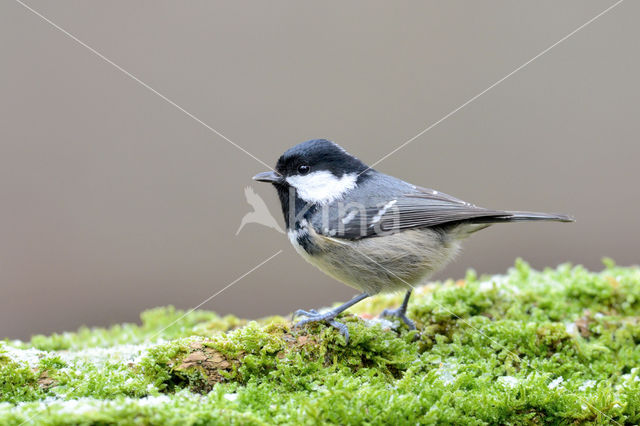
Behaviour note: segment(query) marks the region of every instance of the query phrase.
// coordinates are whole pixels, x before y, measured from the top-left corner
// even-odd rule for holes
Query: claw
[[[342,323],[338,322],[334,320],[330,320],[332,321],[328,321],[330,325],[339,330],[339,331],[343,336],[345,340],[345,344],[348,345],[349,343],[350,337],[348,329],[346,325]]]
[[[407,317],[405,312],[401,307],[396,309],[386,309],[379,315],[382,317],[395,317],[400,319],[408,326],[411,331],[416,329],[414,322]]]
[[[301,320],[293,325],[293,328],[299,328],[306,324],[314,322],[326,322],[333,327],[339,330],[345,339],[347,345],[349,342],[349,334],[348,329],[346,325],[335,320],[337,314],[331,311],[324,313],[319,313],[313,309],[309,311],[299,310],[294,313],[294,317],[298,315],[303,315],[308,318]]]
[[[292,316],[292,322],[298,314],[308,317],[293,325],[293,328],[298,328],[310,322],[318,322],[322,321],[327,323],[333,327],[339,330],[344,337],[347,345],[349,342],[349,334],[347,326],[335,320],[338,315],[353,305],[370,296],[367,292],[356,296],[349,301],[331,310],[324,313],[320,313],[314,309],[308,311],[300,310],[296,310]]]
[[[312,309],[308,311],[306,311],[302,309],[297,309],[292,315],[292,319],[291,317],[292,322],[297,316],[305,316],[310,317],[318,314],[318,312],[314,309]]]

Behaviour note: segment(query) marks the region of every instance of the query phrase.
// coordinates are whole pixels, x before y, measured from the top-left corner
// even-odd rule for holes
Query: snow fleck
[[[20,349],[9,346],[3,346],[3,350],[5,351],[5,355],[9,357],[13,361],[26,364],[30,367],[33,368],[37,367],[41,359],[49,356],[49,353],[34,348],[26,349]]]
[[[587,389],[592,388],[596,385],[596,381],[594,380],[587,380],[579,387],[579,391],[584,391]]]
[[[80,399],[61,401],[56,401],[53,405],[60,407],[59,411],[60,413],[79,414],[86,413],[98,409],[98,407],[94,400],[87,398]]]
[[[498,377],[498,381],[502,384],[509,388],[513,388],[517,386],[517,385],[520,381],[521,380],[517,378],[512,376],[500,376],[502,377]]]
[[[137,401],[138,405],[143,406],[155,406],[170,402],[171,402],[171,398],[167,395],[163,395],[151,396],[152,395],[141,398]]]
[[[94,364],[102,365],[109,361],[117,361],[126,363],[130,362],[135,364],[139,363],[142,358],[146,353],[151,344],[141,344],[137,345],[131,344],[115,345],[108,348],[103,348],[97,347],[84,349],[71,353],[64,351],[55,353],[60,356],[62,360],[68,362],[81,360],[90,362]]]
[[[16,362],[24,363],[33,368],[37,367],[41,359],[53,356],[57,356],[64,362],[69,364],[80,361],[87,362],[97,366],[103,366],[109,362],[118,362],[138,364],[147,353],[147,350],[155,344],[148,343],[146,344],[128,344],[118,345],[106,348],[97,347],[71,351],[64,350],[47,352],[33,348],[25,349],[21,349],[6,345],[2,345],[7,357]]]
[[[490,291],[496,288],[505,287],[508,283],[508,277],[504,275],[496,275],[490,279],[479,283],[478,287],[480,291]],[[520,291],[515,287],[510,285],[509,290],[510,292],[515,291]]]
[[[578,333],[578,329],[576,324],[572,322],[570,322],[565,324],[565,329],[568,335],[577,335]]]
[[[368,327],[372,327],[376,325],[380,325],[382,329],[396,329],[396,324],[393,322],[385,318],[380,317],[376,317],[376,318],[369,319],[365,319],[365,323]]]
[[[479,284],[478,289],[481,291],[488,291],[492,290],[496,287],[496,283],[495,283],[492,281],[484,281]]]
[[[238,393],[226,393],[228,394],[224,394],[224,398],[229,401],[233,402],[234,401],[238,398]]]
[[[456,365],[451,363],[446,362],[441,365],[441,367],[439,370],[440,373],[438,379],[445,385],[452,385],[455,381],[455,376],[458,370]]]
[[[549,389],[554,389],[556,388],[563,383],[564,380],[562,376],[559,377],[551,382],[548,386]]]

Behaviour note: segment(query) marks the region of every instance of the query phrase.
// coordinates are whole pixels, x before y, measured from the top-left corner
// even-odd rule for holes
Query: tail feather
[[[505,211],[503,215],[484,217],[477,218],[471,220],[472,223],[485,224],[505,222],[532,221],[547,221],[570,222],[575,222],[574,218],[568,215],[562,214],[551,214],[535,212],[515,211]]]

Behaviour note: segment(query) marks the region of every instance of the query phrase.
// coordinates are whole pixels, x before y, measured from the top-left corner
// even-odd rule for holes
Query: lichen
[[[409,312],[419,331],[410,331],[401,323],[373,320],[375,313],[398,304],[403,295],[381,295],[358,304],[340,319],[349,327],[351,338],[348,346],[338,331],[321,323],[294,330],[282,316],[252,322],[205,311],[183,312],[170,307],[143,312],[140,325],[126,324],[105,329],[82,329],[77,332],[35,337],[29,342],[0,341],[0,424],[19,424],[28,420],[38,424],[306,424],[329,423],[352,424],[530,424],[547,423],[636,424],[640,422],[640,271],[639,267],[621,267],[606,259],[604,271],[596,273],[568,264],[538,272],[521,260],[505,275],[479,277],[471,270],[463,280],[427,284],[414,292]]]

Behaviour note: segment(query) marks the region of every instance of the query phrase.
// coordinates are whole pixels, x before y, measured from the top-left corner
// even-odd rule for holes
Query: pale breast
[[[289,231],[289,237],[297,252],[309,262],[337,280],[358,290],[372,294],[410,289],[441,268],[457,254],[460,245],[459,241],[449,239],[443,233],[427,228],[406,231],[390,235],[356,240],[338,239],[317,234],[312,227],[306,227],[293,231]],[[314,246],[313,255],[309,254],[299,242],[299,236],[307,236]]]

